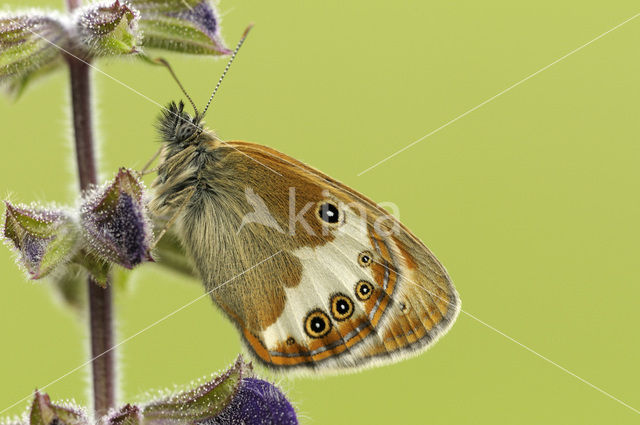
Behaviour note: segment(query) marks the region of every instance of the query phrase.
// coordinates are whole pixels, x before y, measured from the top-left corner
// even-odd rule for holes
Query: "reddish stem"
[[[67,0],[67,6],[70,11],[74,10],[76,8],[81,6],[82,0]]]
[[[105,414],[111,408],[116,406],[115,354],[113,348],[113,339],[112,294],[110,285],[102,289],[89,277],[88,282],[89,306],[89,322],[91,346],[94,409],[97,417]],[[67,59],[69,64],[76,155],[80,187],[81,191],[87,190],[92,185],[97,183],[96,163],[94,153],[94,137],[92,119],[92,113],[90,67],[88,63],[69,55]],[[80,6],[81,0],[67,0],[67,4],[70,10]]]

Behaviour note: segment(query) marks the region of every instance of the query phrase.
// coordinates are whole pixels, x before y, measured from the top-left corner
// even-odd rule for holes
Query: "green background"
[[[361,177],[356,174],[639,12],[636,0],[597,2],[544,0],[524,3],[503,0],[469,1],[223,1],[223,36],[233,46],[248,22],[257,23],[208,114],[208,122],[224,139],[241,139],[268,145],[316,167],[378,201],[397,203],[402,221],[430,247],[449,270],[460,293],[465,311],[640,410],[639,368],[640,270],[638,266],[640,151],[640,17],[609,34]],[[510,423],[533,424],[638,423],[639,415],[463,313],[449,334],[427,353],[401,363],[355,374],[315,378],[274,377],[295,403],[303,424],[387,423],[480,424]],[[0,410],[86,361],[88,350],[84,325],[52,298],[46,282],[26,282],[7,250],[0,257]],[[0,99],[2,138],[0,161],[0,192],[15,201],[75,202],[77,184],[70,140],[67,75],[61,72],[29,89],[17,103]],[[235,330],[205,298],[123,345],[117,354],[121,361],[121,401],[143,398],[145,390],[181,384],[226,367],[242,348]],[[120,165],[140,168],[158,147],[153,125],[160,107],[106,77],[95,74],[102,177],[110,178]],[[117,333],[122,340],[202,294],[200,285],[149,263],[134,272],[129,290],[117,296]],[[97,62],[100,69],[161,104],[181,96],[166,71],[130,60]],[[167,55],[198,104],[204,103],[224,66],[223,60]],[[86,403],[88,377],[86,368],[45,389],[56,400],[71,398]],[[48,2],[14,1],[10,5],[43,5]],[[7,413],[22,413],[27,401]],[[61,7],[61,0],[48,3],[48,7]]]

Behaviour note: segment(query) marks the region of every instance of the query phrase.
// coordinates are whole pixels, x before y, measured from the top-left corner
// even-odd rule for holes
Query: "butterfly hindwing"
[[[336,369],[361,367],[372,361],[389,361],[426,347],[451,326],[459,310],[459,300],[446,271],[422,243],[397,221],[368,199],[339,183],[293,159],[266,147],[242,142],[231,144],[238,152],[228,153],[245,164],[254,193],[262,199],[269,212],[287,234],[277,233],[282,241],[275,247],[294,260],[301,270],[299,284],[284,285],[284,309],[276,321],[253,329],[244,328],[243,332],[250,348],[267,364],[284,367],[299,366],[317,369]],[[326,223],[320,218],[323,202],[337,207],[339,216],[335,223]],[[268,305],[268,294],[274,285],[257,278],[254,285],[265,289],[251,293]],[[290,218],[308,205],[312,205],[301,217],[300,222],[291,223]],[[248,224],[255,233],[265,226]],[[313,325],[318,326],[321,332],[314,332]]]
[[[444,268],[423,244],[395,219],[374,203],[351,189],[315,170],[270,148],[245,142],[220,143],[211,136],[195,148],[166,153],[155,186],[160,194],[155,203],[156,212],[171,203],[173,194],[196,187],[175,227],[213,299],[238,327],[251,352],[264,364],[281,369],[347,370],[379,362],[394,361],[405,355],[425,349],[451,327],[459,310],[459,298]]]

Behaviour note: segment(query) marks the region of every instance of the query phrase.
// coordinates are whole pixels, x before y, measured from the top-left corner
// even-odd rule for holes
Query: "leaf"
[[[3,236],[19,254],[19,262],[26,270],[30,279],[39,279],[50,273],[55,269],[67,263],[77,251],[80,239],[80,234],[76,224],[69,214],[62,210],[46,209],[39,207],[15,206],[5,200],[6,208]]]
[[[45,75],[56,69],[63,63],[61,51],[57,46],[66,46],[69,41],[69,35],[64,22],[62,18],[53,13],[49,14],[39,11],[26,14],[0,14],[0,81],[4,82],[12,93],[19,94],[33,77]]]
[[[143,32],[143,46],[192,54],[209,55],[224,55],[232,53],[224,44],[219,34],[219,21],[218,14],[210,3],[205,0],[134,0],[130,2],[140,13],[140,27]]]
[[[105,56],[136,53],[141,36],[138,27],[138,11],[116,0],[112,2],[90,4],[81,10],[76,16],[76,24],[79,31],[81,41],[92,56]]]

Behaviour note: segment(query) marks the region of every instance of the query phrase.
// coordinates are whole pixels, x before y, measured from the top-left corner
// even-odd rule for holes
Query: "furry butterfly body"
[[[460,300],[445,269],[424,245],[407,229],[373,202],[340,183],[296,160],[267,147],[245,142],[221,142],[209,130],[200,130],[201,118],[184,113],[183,106],[171,103],[158,124],[164,145],[157,177],[153,185],[156,193],[151,209],[159,216],[175,218],[174,228],[214,301],[237,327],[250,351],[260,362],[277,369],[347,370],[399,359],[426,349],[452,326],[459,312]]]

